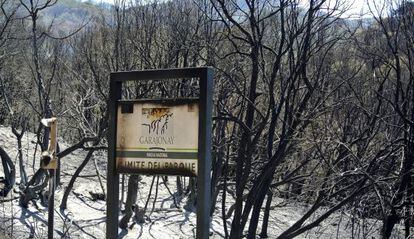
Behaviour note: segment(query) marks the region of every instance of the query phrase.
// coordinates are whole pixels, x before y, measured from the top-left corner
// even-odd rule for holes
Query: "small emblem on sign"
[[[169,122],[173,121],[172,120],[173,113],[170,112],[170,108],[143,108],[142,110],[143,120],[144,122],[142,124],[144,128],[143,127],[143,132],[149,136],[168,135],[172,135],[172,127],[168,126],[173,124]]]

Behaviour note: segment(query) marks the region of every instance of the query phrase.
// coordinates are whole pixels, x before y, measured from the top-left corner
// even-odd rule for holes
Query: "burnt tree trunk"
[[[15,176],[16,178],[15,171],[15,167],[12,161],[8,155],[4,150],[4,149],[0,147],[0,157],[2,162],[5,178],[1,180],[1,183],[3,183],[3,188],[0,188],[0,196],[6,197],[7,195],[13,187],[15,182]]]
[[[23,159],[22,144],[22,138],[26,130],[25,126],[19,133],[15,127],[12,127],[12,131],[15,136],[16,136],[18,147],[19,168],[20,176],[20,188],[24,188],[26,184],[27,185],[28,180],[27,176]]]
[[[76,170],[69,183],[65,190],[60,206],[60,209],[63,210],[67,208],[67,202],[69,194],[72,190],[74,184],[77,178],[80,174],[91,158],[92,158],[94,150],[90,150],[86,156],[84,160],[81,164]]]
[[[262,238],[268,238],[268,234],[267,232],[269,219],[270,213],[270,209],[273,196],[273,194],[271,190],[269,190],[267,196],[266,206],[265,209],[263,221],[260,236]]]
[[[384,219],[382,231],[381,235],[383,239],[387,239],[390,238],[395,224],[398,223],[399,219],[398,215],[396,214],[396,210],[394,209],[392,209],[390,214],[385,217],[387,218]]]
[[[129,177],[128,184],[128,189],[126,202],[125,207],[125,214],[122,218],[119,223],[119,227],[123,229],[127,228],[128,224],[129,221],[132,216],[134,207],[137,197],[138,184],[140,179],[139,175],[132,175]]]

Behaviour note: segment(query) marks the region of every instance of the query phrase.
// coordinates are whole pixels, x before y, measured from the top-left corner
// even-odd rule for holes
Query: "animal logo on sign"
[[[145,129],[145,130],[148,134],[149,135],[162,135],[169,134],[172,129],[170,129],[169,124],[172,118],[173,114],[170,110],[170,108],[144,108],[142,109],[142,113],[144,120],[143,124],[142,125]]]

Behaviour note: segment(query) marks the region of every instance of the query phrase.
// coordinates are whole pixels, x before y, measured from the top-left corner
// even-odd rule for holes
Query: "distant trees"
[[[16,13],[19,7],[19,5],[12,1],[6,0],[1,0],[0,3],[0,75],[0,99],[3,99],[0,103],[0,124],[4,124],[7,118],[5,115],[14,114],[10,99],[14,92],[8,92],[8,90],[13,88],[6,80],[11,76],[5,72],[7,67],[6,62],[9,60],[12,53],[10,52],[12,48],[10,47],[12,40],[11,41],[14,31],[14,24],[16,20]],[[4,178],[2,177],[0,181],[1,184],[0,195],[5,198],[13,188],[16,180],[16,172],[15,165],[6,151],[0,146],[0,155],[3,174],[4,172]]]
[[[6,63],[10,58],[13,53],[12,49],[13,45],[15,45],[11,39],[15,30],[14,25],[16,21],[16,12],[20,6],[13,1],[7,0],[0,0],[0,9],[1,13],[0,18],[0,48],[1,52],[5,52],[0,56],[0,91],[2,100],[0,103],[0,123],[3,124],[7,119],[6,115],[13,112],[10,102],[10,95],[13,91],[12,86],[11,88],[6,80],[9,76],[9,74],[6,74],[8,65]]]
[[[405,232],[405,237],[409,238],[411,234],[413,206],[414,190],[413,172],[414,166],[413,140],[414,114],[414,74],[413,67],[414,55],[413,44],[414,30],[413,26],[414,22],[414,4],[409,1],[400,1],[393,3],[372,5],[370,9],[375,22],[370,28],[370,36],[375,36],[375,40],[372,38],[365,43],[364,53],[369,56],[372,63],[372,71],[376,78],[382,79],[386,91],[377,93],[386,103],[390,109],[391,117],[386,121],[390,124],[389,128],[394,130],[394,137],[398,138],[401,151],[394,163],[398,163],[398,167],[392,167],[392,171],[387,174],[392,174],[396,176],[395,180],[386,182],[389,190],[384,190],[381,196],[382,213],[384,218],[382,233],[383,238],[390,238],[394,227],[400,220],[404,220]]]

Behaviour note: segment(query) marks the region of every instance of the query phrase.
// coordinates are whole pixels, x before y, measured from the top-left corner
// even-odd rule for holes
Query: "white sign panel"
[[[119,102],[117,124],[117,147],[116,151],[117,169],[118,173],[162,174],[176,175],[197,176],[198,144],[198,131],[199,109],[197,101],[192,100],[170,102],[166,101],[149,101]]]

